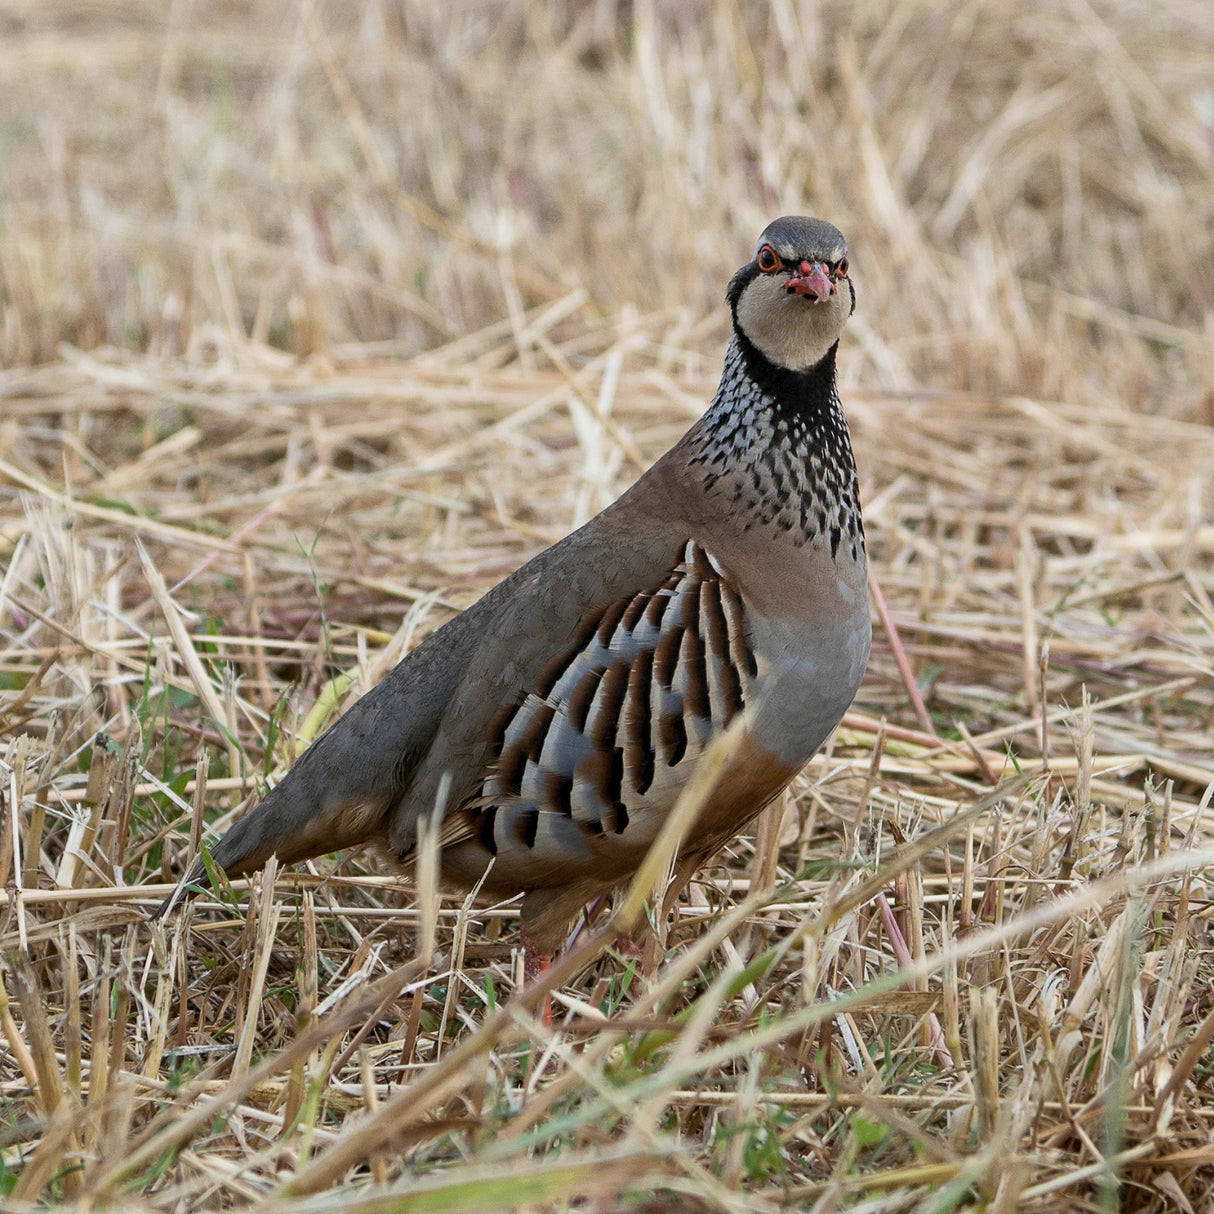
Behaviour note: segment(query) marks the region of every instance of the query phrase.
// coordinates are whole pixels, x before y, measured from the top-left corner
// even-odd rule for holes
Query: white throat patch
[[[840,281],[834,294],[827,299],[816,303],[804,296],[788,294],[785,276],[761,274],[750,281],[744,289],[737,303],[737,321],[746,338],[774,364],[791,370],[802,371],[814,366],[840,338],[851,307],[851,290],[846,280]]]

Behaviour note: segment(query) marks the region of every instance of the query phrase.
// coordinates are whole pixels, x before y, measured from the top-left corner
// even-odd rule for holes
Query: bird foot
[[[636,962],[624,990],[630,996],[638,996],[642,988],[643,979],[649,975],[651,968],[647,968],[646,957],[646,949],[629,935],[622,935],[615,941],[615,949],[622,960]]]
[[[643,963],[645,956],[645,949],[629,935],[621,935],[616,942],[616,949],[624,959],[633,959]]]

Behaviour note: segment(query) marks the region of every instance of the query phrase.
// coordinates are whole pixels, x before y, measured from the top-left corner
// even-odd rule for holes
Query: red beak
[[[786,286],[787,291],[809,297],[816,302],[827,298],[835,292],[835,285],[828,273],[825,263],[812,263],[807,260],[803,260]]]

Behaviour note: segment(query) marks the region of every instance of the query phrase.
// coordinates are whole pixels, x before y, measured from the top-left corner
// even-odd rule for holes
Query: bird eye
[[[838,263],[835,269],[836,275],[838,277],[846,277],[848,272],[848,260],[845,256]]]
[[[759,251],[757,257],[757,263],[761,271],[772,272],[782,267],[782,261],[770,245],[764,245]]]

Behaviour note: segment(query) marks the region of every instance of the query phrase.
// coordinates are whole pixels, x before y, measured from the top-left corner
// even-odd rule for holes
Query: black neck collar
[[[827,414],[834,409],[836,400],[836,356],[839,342],[834,343],[817,363],[805,370],[794,370],[777,365],[749,340],[735,320],[734,333],[748,376],[775,405],[777,410],[799,416],[807,421]]]

